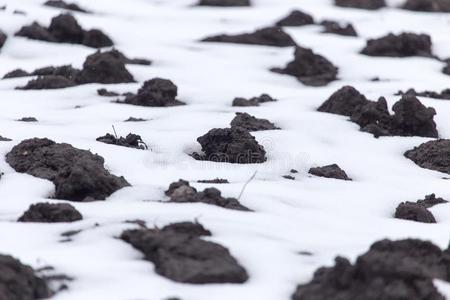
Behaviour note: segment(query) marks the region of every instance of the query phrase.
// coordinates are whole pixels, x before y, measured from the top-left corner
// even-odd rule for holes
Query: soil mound
[[[450,139],[440,139],[438,140],[433,140],[422,144],[415,148],[411,150],[406,151],[404,155],[411,160],[421,167],[424,168],[450,174]]]
[[[322,32],[324,33],[328,33],[346,36],[351,36],[356,37],[357,33],[352,24],[346,23],[348,24],[341,24],[335,21],[333,21],[325,20],[320,23],[324,28]]]
[[[431,98],[438,99],[446,100],[450,100],[450,89],[445,89],[440,92],[431,91],[427,91],[417,92],[413,89],[410,89],[405,92],[401,91],[397,92],[396,95],[398,95],[411,94],[415,96]]]
[[[270,96],[271,95],[265,94],[261,94],[261,95],[257,97],[253,97],[249,99],[241,98],[239,97],[234,99],[232,103],[232,106],[242,107],[253,106],[259,106],[261,103],[272,102],[278,101]]]
[[[249,131],[275,130],[279,129],[281,129],[273,124],[273,123],[266,119],[257,118],[246,113],[236,113],[236,114],[235,118],[231,121],[230,125],[233,127],[236,126],[241,127]]]
[[[42,222],[47,223],[68,222],[72,222],[77,221],[82,219],[82,214],[71,205],[66,203],[59,203],[55,204],[47,203],[38,203],[30,206],[28,210],[17,220],[20,222]]]
[[[338,6],[343,7],[354,8],[372,10],[376,10],[382,8],[386,6],[385,0],[335,0],[335,5]]]
[[[326,165],[328,166],[310,168],[309,172],[308,173],[319,177],[332,178],[342,180],[352,181],[351,180],[347,175],[345,171],[340,168],[337,164],[333,164],[331,165]]]
[[[306,13],[299,10],[293,10],[285,17],[276,22],[276,26],[302,26],[307,25],[314,24],[314,19],[311,15]]]
[[[404,33],[397,35],[391,33],[383,37],[376,39],[369,39],[366,44],[365,48],[360,53],[370,56],[401,57],[422,56],[429,57],[433,57],[431,37],[426,34]]]
[[[75,11],[78,12],[88,13],[88,11],[84,9],[83,9],[76,4],[74,3],[67,3],[61,0],[50,0],[46,2],[45,1],[44,5],[47,6],[58,8]]]
[[[217,6],[221,7],[234,6],[250,6],[251,4],[250,0],[200,0],[198,4],[200,6]]]
[[[7,36],[4,32],[0,30],[0,49],[1,49],[6,41],[7,37]]]
[[[145,82],[144,82],[143,86],[139,89],[136,95],[132,94],[127,96],[123,102],[123,103],[141,106],[160,107],[168,107],[173,106],[184,105],[185,103],[176,99],[178,92],[178,87],[171,81],[166,79],[158,78],[154,78]]]
[[[395,212],[394,217],[398,219],[401,219],[413,221],[425,223],[437,223],[432,213],[424,206],[417,203],[409,202],[403,202],[398,205]]]
[[[404,9],[416,11],[433,12],[450,12],[450,2],[447,0],[407,0],[403,6]]]
[[[125,138],[123,137],[117,137],[114,135],[108,133],[105,135],[97,138],[96,140],[104,143],[109,144],[126,147],[144,150],[148,149],[148,148],[146,144],[139,135],[133,134],[132,133],[128,134]]]

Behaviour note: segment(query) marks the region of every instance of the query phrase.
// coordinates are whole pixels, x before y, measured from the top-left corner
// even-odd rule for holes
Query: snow
[[[390,106],[399,99],[395,92],[413,87],[417,90],[440,90],[450,87],[450,77],[440,73],[443,63],[427,58],[373,58],[358,54],[367,39],[393,32],[407,31],[428,33],[432,36],[434,53],[442,57],[450,56],[450,15],[406,12],[395,8],[399,1],[390,1],[391,8],[373,12],[333,7],[330,0],[254,0],[253,8],[197,8],[191,0],[80,0],[75,2],[96,14],[74,14],[84,28],[100,28],[112,37],[118,49],[130,57],[145,57],[154,61],[152,66],[127,66],[139,83],[106,86],[94,84],[52,91],[18,91],[13,88],[26,84],[28,78],[0,80],[0,135],[14,139],[0,144],[1,157],[22,140],[31,137],[46,137],[97,153],[105,158],[108,169],[116,175],[122,175],[133,185],[119,191],[103,202],[72,203],[83,215],[84,221],[68,224],[23,224],[14,222],[30,204],[43,201],[58,202],[46,199],[54,190],[51,182],[15,172],[4,160],[0,159],[0,170],[5,173],[0,182],[0,220],[1,252],[11,254],[34,267],[49,265],[74,278],[68,289],[55,295],[54,300],[84,299],[153,300],[176,296],[186,300],[210,300],[249,299],[268,300],[289,299],[297,284],[308,281],[317,267],[331,264],[336,254],[354,259],[375,241],[386,237],[396,239],[412,237],[430,240],[444,248],[449,244],[450,204],[442,204],[431,209],[438,224],[425,224],[393,219],[393,212],[400,202],[418,200],[431,193],[450,200],[449,180],[442,180],[445,174],[421,168],[402,156],[405,151],[430,139],[417,137],[386,137],[375,139],[342,116],[320,113],[314,110],[333,92],[344,85],[353,85],[370,99],[385,96]],[[135,227],[124,220],[144,219],[148,224],[162,226],[171,222],[198,220],[214,234],[210,239],[226,246],[247,270],[251,279],[245,284],[220,284],[196,285],[175,283],[156,274],[151,263],[142,260],[142,254],[116,237],[125,229]],[[295,7],[310,13],[318,20],[332,19],[352,22],[361,37],[353,38],[320,33],[321,28],[315,25],[286,29],[300,45],[313,48],[340,68],[339,80],[325,87],[306,87],[291,77],[268,72],[269,68],[282,65],[291,60],[293,49],[197,42],[202,38],[212,34],[245,32],[267,25],[284,16]],[[78,68],[94,50],[83,46],[40,42],[11,36],[22,26],[36,20],[46,26],[58,10],[42,6],[40,0],[0,0],[9,7],[0,13],[0,28],[10,36],[0,53],[0,76],[17,67],[29,70],[49,65],[72,64]],[[267,118],[284,130],[253,133],[268,153],[268,162],[256,165],[237,165],[195,161],[188,154],[201,149],[195,138],[215,127],[227,127],[237,111],[245,111],[258,117]],[[256,177],[248,186],[240,201],[255,212],[237,212],[203,204],[171,204],[158,202],[165,199],[163,192],[171,182],[181,178],[194,181],[204,179],[227,178],[231,183],[217,186],[226,197],[237,197],[245,183],[257,171]],[[156,76],[171,79],[179,88],[179,99],[188,103],[184,107],[150,108],[110,103],[111,99],[97,96],[96,90],[101,87],[121,92],[136,91],[143,82]],[[112,131],[112,124],[121,136],[132,132],[142,136],[151,150],[143,151],[97,143],[94,138]],[[438,113],[435,118],[441,138],[450,138],[450,101],[419,98],[425,105],[434,107]],[[353,180],[349,182],[309,177],[306,172],[310,167],[338,163]],[[250,108],[230,107],[233,97],[253,97],[267,92],[280,101]],[[61,243],[61,232],[83,229],[71,242]],[[295,182],[282,178],[291,169],[299,170]],[[439,281],[438,288],[450,297],[450,284]],[[16,122],[17,118],[35,116],[40,123]],[[121,122],[131,116],[150,119],[146,122]],[[14,9],[25,11],[28,15],[11,14]],[[214,185],[192,183],[195,187],[204,188]],[[375,75],[387,81],[370,82]],[[302,251],[312,252],[312,256],[298,255]]]

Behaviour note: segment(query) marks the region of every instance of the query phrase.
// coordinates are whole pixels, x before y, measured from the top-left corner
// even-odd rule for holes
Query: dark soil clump
[[[250,6],[251,4],[250,0],[200,0],[198,4],[200,6],[216,6],[220,7],[235,6]]]
[[[43,222],[47,223],[68,222],[72,222],[77,221],[82,219],[82,216],[79,211],[75,209],[72,205],[65,203],[52,204],[48,203],[38,203],[30,206],[28,210],[17,220],[20,222]]]
[[[288,15],[277,22],[276,21],[276,26],[302,26],[307,25],[314,24],[314,19],[311,15],[306,13],[299,10],[293,10],[293,11],[288,14],[290,15]]]
[[[409,202],[400,203],[396,209],[394,216],[395,218],[425,223],[437,223],[432,213],[424,206],[417,203]]]
[[[438,140],[434,140],[424,143],[417,147],[411,150],[406,151],[404,155],[411,160],[421,167],[424,168],[450,174],[450,139],[440,139]]]
[[[357,107],[365,104],[368,102],[367,98],[352,86],[345,86],[340,89],[332,94],[318,109],[318,111],[347,116],[351,116]]]
[[[393,299],[442,300],[446,299],[438,291],[433,284],[433,279],[450,280],[448,271],[450,267],[449,249],[444,251],[430,242],[412,239],[395,241],[385,240],[374,243],[366,253],[358,257],[355,263],[351,264],[346,258],[336,257],[334,267],[323,267],[318,269],[309,283],[299,285],[292,298],[294,300],[319,299],[334,299],[338,300],[355,299],[375,300],[384,299]]]
[[[76,4],[72,3],[67,3],[61,0],[50,0],[46,2],[45,1],[44,5],[47,6],[58,8],[75,11],[78,12],[88,13],[88,11],[84,9],[83,9]]]
[[[161,229],[148,229],[130,230],[124,231],[121,235],[121,239],[130,244],[135,248],[143,252],[145,259],[151,261],[155,266],[156,273],[177,282],[197,284],[218,283],[243,283],[248,280],[248,275],[246,271],[230,253],[228,249],[218,244],[200,239],[205,235],[209,235],[211,233],[198,224],[191,224],[183,223],[182,226],[175,224],[167,226]]]
[[[0,30],[0,49],[2,48],[6,41],[7,37],[7,36],[4,32]]]
[[[308,173],[315,176],[328,178],[332,178],[342,180],[351,181],[351,180],[347,175],[345,171],[340,168],[337,164],[334,164],[330,165],[326,165],[328,166],[310,168],[309,172]]]
[[[207,180],[199,180],[196,182],[200,183],[215,184],[227,184],[230,182],[226,179],[216,178],[217,179]]]
[[[450,100],[450,89],[445,89],[440,92],[429,91],[417,92],[413,89],[410,89],[405,92],[400,91],[395,94],[398,95],[411,94],[415,96],[431,98],[438,99],[446,100]]]
[[[144,150],[148,149],[147,145],[145,143],[139,135],[133,134],[132,133],[128,134],[125,138],[123,137],[117,137],[111,134],[108,133],[104,136],[99,137],[95,140],[101,142],[108,144],[132,148]]]
[[[57,75],[46,75],[44,76],[40,76],[35,79],[30,80],[26,85],[21,87],[17,87],[17,89],[24,90],[31,90],[54,89],[58,89],[72,87],[76,85],[75,82],[72,81],[63,76]]]
[[[106,89],[102,88],[97,90],[97,94],[100,96],[107,97],[113,97],[118,96],[121,94],[111,91],[110,91]]]
[[[236,113],[236,114],[235,118],[231,121],[230,125],[233,127],[236,126],[241,127],[249,131],[254,131],[275,130],[280,129],[280,128],[276,126],[271,122],[266,119],[262,119],[254,117],[247,113]]]
[[[450,75],[450,59],[447,59],[446,62],[447,65],[443,68],[442,72],[445,74]]]
[[[30,266],[22,264],[20,261],[10,256],[4,255],[0,255],[0,299],[11,300],[34,300],[48,298],[53,295],[45,280],[37,276],[35,272]]]
[[[123,103],[141,106],[160,107],[168,107],[173,106],[184,105],[185,103],[176,99],[178,92],[178,87],[171,81],[166,79],[158,78],[154,78],[145,82],[144,82],[143,86],[139,89],[136,95],[132,94],[127,96],[123,102]]]
[[[440,204],[444,204],[449,202],[447,201],[442,198],[436,198],[436,196],[435,194],[425,195],[425,199],[421,200],[418,200],[417,203],[427,208],[430,208],[434,206]]]
[[[109,173],[104,167],[104,160],[101,156],[92,154],[90,151],[77,149],[68,144],[62,143],[56,143],[48,139],[33,138],[23,141],[19,144],[13,147],[11,151],[6,155],[6,160],[18,173],[26,173],[30,175],[52,181],[55,185],[55,198],[76,201],[80,201],[103,200],[116,191],[130,184],[122,177],[118,177]]]
[[[140,122],[149,121],[146,119],[140,118],[130,117],[127,119],[123,121],[126,122]]]
[[[250,211],[248,208],[240,204],[238,200],[234,198],[225,198],[221,196],[221,192],[215,188],[208,188],[201,192],[198,192],[195,188],[191,187],[187,181],[180,179],[178,182],[171,183],[168,189],[165,193],[170,198],[170,202],[179,203],[203,203],[217,206],[229,209],[244,211]]]
[[[99,48],[112,46],[113,42],[108,36],[98,29],[94,29],[87,31],[82,28],[71,14],[62,14],[53,18],[49,27],[47,28],[44,27],[35,22],[28,26],[22,27],[15,35],[31,39],[52,42],[63,43],[82,44],[89,47]]]
[[[376,10],[382,8],[386,6],[385,0],[335,0],[335,5],[338,6],[343,7],[354,8],[372,10]]]
[[[253,97],[249,99],[241,98],[239,97],[234,99],[232,103],[232,106],[242,107],[255,106],[259,106],[261,103],[272,102],[278,101],[270,96],[271,95],[265,94],[261,94],[261,95],[257,97]]]
[[[450,12],[450,2],[447,0],[407,0],[403,6],[404,9],[415,11],[434,12]]]
[[[338,69],[328,60],[322,56],[314,53],[311,49],[300,47],[296,47],[293,61],[288,63],[285,68],[273,68],[272,71],[277,73],[289,75],[296,77],[302,83],[309,86],[323,86],[337,79]]]
[[[348,23],[344,25],[341,25],[340,23],[333,21],[325,20],[320,23],[324,28],[323,33],[328,33],[346,36],[351,36],[355,37],[357,36],[357,32],[356,31],[352,25]]]
[[[31,75],[27,72],[21,69],[16,69],[14,70],[9,72],[3,76],[3,79],[15,78],[22,77],[30,76]]]
[[[404,33],[397,35],[391,33],[383,37],[376,39],[369,39],[365,47],[360,53],[370,56],[399,57],[423,56],[428,57],[433,57],[431,37],[426,34]]]
[[[201,41],[206,42],[211,42],[234,43],[241,44],[260,45],[280,47],[284,47],[295,46],[296,44],[292,37],[283,31],[281,27],[267,27],[265,28],[259,29],[252,33],[247,33],[234,35],[230,35],[224,34],[205,38]]]
[[[258,163],[262,163],[266,161],[266,152],[263,146],[259,145],[255,138],[246,130],[240,127],[232,127],[230,128],[218,128],[210,130],[208,133],[198,138],[197,140],[202,147],[203,155],[195,153],[194,152],[193,157],[199,160],[205,160],[219,162],[238,163],[243,164]]]
[[[17,121],[26,122],[38,122],[38,120],[36,118],[32,117],[24,117],[22,118],[17,120]]]

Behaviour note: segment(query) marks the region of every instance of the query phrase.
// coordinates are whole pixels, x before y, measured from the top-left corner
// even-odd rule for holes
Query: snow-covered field
[[[450,203],[431,208],[438,224],[428,224],[394,219],[393,214],[398,203],[418,200],[431,193],[450,200],[450,182],[445,174],[421,168],[403,156],[403,152],[431,139],[418,137],[375,137],[362,131],[345,117],[315,111],[333,92],[345,85],[352,85],[371,99],[385,96],[390,106],[399,99],[395,92],[410,88],[439,91],[450,87],[450,77],[441,73],[443,63],[430,58],[384,58],[364,56],[359,53],[368,38],[406,31],[431,34],[434,53],[440,57],[450,57],[450,14],[412,12],[394,8],[403,1],[389,1],[391,7],[377,11],[337,8],[328,0],[254,0],[254,6],[246,8],[218,8],[194,7],[192,0],[77,0],[79,5],[90,10],[93,14],[74,13],[83,28],[100,28],[112,38],[117,49],[131,57],[143,57],[154,61],[151,66],[127,65],[138,83],[109,85],[91,84],[56,90],[21,91],[14,88],[25,84],[30,78],[0,80],[0,135],[14,140],[0,143],[0,170],[4,173],[0,182],[0,252],[11,255],[36,268],[51,265],[59,272],[74,278],[68,289],[56,294],[52,299],[158,300],[174,296],[187,300],[271,300],[290,299],[297,284],[309,281],[317,267],[332,264],[334,257],[340,255],[353,259],[378,239],[414,237],[432,241],[443,248],[448,247],[450,236]],[[3,157],[17,142],[30,137],[46,137],[97,153],[105,158],[107,168],[114,174],[124,176],[132,186],[121,189],[106,200],[86,203],[71,202],[83,215],[83,221],[56,224],[16,223],[17,218],[33,203],[48,201],[55,189],[51,182],[14,171]],[[124,229],[136,227],[125,220],[145,220],[148,226],[162,226],[172,222],[197,220],[214,233],[209,239],[227,247],[249,274],[249,280],[243,284],[217,284],[197,285],[176,283],[155,273],[151,263],[142,259],[142,254],[117,238]],[[324,87],[306,87],[294,78],[270,72],[269,68],[281,66],[292,59],[293,47],[282,48],[261,46],[197,42],[202,38],[219,33],[240,33],[272,24],[295,8],[311,13],[316,20],[331,19],[352,22],[360,37],[348,37],[320,33],[321,26],[312,25],[285,29],[299,44],[325,56],[339,68],[339,79]],[[94,49],[79,45],[49,43],[12,36],[19,28],[34,21],[47,25],[60,10],[42,6],[42,0],[0,0],[8,8],[0,13],[0,27],[9,37],[0,53],[0,77],[17,67],[29,71],[43,66],[71,64],[78,68]],[[236,112],[241,111],[270,120],[283,129],[252,133],[267,151],[268,161],[262,164],[243,165],[196,161],[188,154],[201,149],[196,139],[211,129],[228,127]],[[96,90],[102,87],[121,92],[135,92],[144,81],[155,77],[169,78],[178,86],[180,99],[188,105],[168,108],[143,107],[113,103],[111,98],[97,96]],[[239,212],[210,205],[162,203],[166,198],[164,191],[171,182],[183,178],[199,189],[215,185],[226,197],[236,197],[256,170],[256,176],[248,185],[240,201],[255,212]],[[139,134],[149,146],[148,152],[96,142],[96,138],[113,130],[124,136],[130,132]],[[422,104],[436,108],[435,120],[441,138],[450,138],[450,101],[420,97]],[[354,181],[345,181],[309,176],[309,167],[338,163]],[[266,92],[280,101],[253,107],[231,107],[234,97],[252,97]],[[226,178],[231,184],[199,184],[196,180]],[[62,242],[61,233],[81,229],[71,242]],[[439,290],[450,298],[450,283],[439,282]],[[293,181],[282,178],[292,169],[300,170]],[[39,123],[17,122],[20,117],[36,117]],[[145,122],[122,122],[130,116],[149,119]],[[17,9],[27,14],[12,14]],[[382,81],[369,81],[378,76]],[[306,251],[313,255],[299,255]]]

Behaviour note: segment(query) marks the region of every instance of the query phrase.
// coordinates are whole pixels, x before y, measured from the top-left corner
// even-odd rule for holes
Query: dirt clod
[[[7,36],[4,32],[0,30],[0,49],[1,49],[6,41],[7,37]]]
[[[372,10],[376,10],[382,8],[386,6],[385,0],[335,0],[335,5],[338,6],[343,7],[354,8]]]
[[[34,300],[48,298],[52,295],[52,293],[44,280],[36,275],[35,271],[30,266],[22,264],[20,261],[10,256],[4,255],[0,255],[0,299],[11,300]]]
[[[30,175],[52,181],[55,185],[55,198],[76,201],[80,201],[103,200],[116,191],[130,184],[122,177],[118,177],[109,173],[104,167],[104,160],[101,156],[92,154],[90,151],[77,149],[68,144],[55,142],[45,138],[34,138],[23,141],[14,147],[6,156],[6,160],[18,173],[26,173]]]
[[[259,29],[251,33],[246,33],[233,35],[223,34],[215,36],[208,37],[201,40],[204,42],[213,42],[232,43],[243,44],[260,45],[280,47],[284,47],[295,46],[296,44],[292,37],[285,32],[283,30],[281,27],[268,27]]]
[[[183,223],[182,230],[180,230],[179,225],[170,225],[160,229],[148,229],[130,230],[124,231],[121,235],[121,239],[130,244],[135,248],[143,252],[145,259],[151,261],[155,266],[156,273],[177,282],[197,284],[218,283],[242,283],[248,280],[248,275],[246,271],[236,260],[230,253],[228,249],[218,244],[200,239],[207,231],[203,228],[199,230],[201,225]]]
[[[38,120],[34,117],[24,117],[19,119],[16,121],[27,122],[38,122]]]
[[[130,95],[126,97],[123,103],[141,106],[160,107],[167,107],[180,105],[184,105],[185,103],[176,99],[178,92],[178,87],[171,81],[166,79],[158,78],[154,78],[144,82],[143,86],[139,89],[136,95]]]
[[[217,179],[207,180],[199,180],[196,182],[200,183],[217,184],[227,184],[230,182],[226,179],[216,178]]]
[[[309,172],[308,173],[315,176],[328,178],[332,178],[342,180],[350,181],[353,180],[349,178],[344,170],[342,170],[337,164],[334,164],[330,165],[319,167],[310,168]]]
[[[416,11],[435,12],[450,12],[450,2],[447,0],[407,0],[403,6],[404,9]]]
[[[432,213],[424,206],[417,203],[409,202],[403,202],[398,205],[395,212],[394,217],[398,219],[401,219],[413,221],[425,223],[437,223]]]
[[[142,118],[130,117],[127,119],[123,121],[126,122],[142,122],[147,121],[149,120]]]
[[[367,40],[366,46],[360,53],[370,56],[401,57],[422,56],[429,57],[433,57],[431,37],[426,34],[404,33],[397,35],[391,33],[381,38]]]
[[[434,206],[439,204],[443,204],[448,203],[448,201],[443,199],[444,198],[436,198],[436,195],[434,194],[429,194],[431,195],[426,195],[424,199],[422,200],[418,200],[417,203],[427,208],[430,208]]]
[[[240,204],[238,200],[234,198],[226,198],[222,197],[221,193],[218,189],[214,188],[205,188],[202,192],[198,192],[195,188],[191,187],[187,181],[180,179],[178,182],[171,183],[168,189],[165,193],[170,198],[170,202],[181,203],[202,203],[219,206],[224,208],[237,210],[244,211],[249,211],[248,208]]]
[[[302,83],[309,86],[323,86],[337,79],[338,69],[328,60],[322,56],[314,53],[311,49],[300,47],[296,47],[294,54],[294,60],[290,62],[283,68],[273,68],[272,71],[277,73],[289,75],[296,77]]]
[[[224,162],[245,164],[256,163],[262,163],[266,161],[266,152],[264,149],[248,131],[240,127],[233,127],[229,128],[216,128],[211,130],[207,133],[197,139],[202,147],[203,155],[195,153],[193,155],[195,159],[204,160],[219,162]]]
[[[242,127],[247,130],[251,131],[276,130],[281,129],[273,124],[273,123],[266,119],[257,118],[247,113],[236,113],[236,114],[235,118],[231,121],[230,126],[235,126]]]
[[[82,215],[72,205],[65,203],[59,203],[55,204],[47,203],[38,203],[30,206],[28,210],[17,220],[20,222],[43,222],[47,223],[68,222],[72,222],[77,221],[82,219]]]
[[[89,47],[96,48],[100,48],[112,46],[114,44],[110,37],[108,36],[100,30],[98,29],[90,29],[92,30],[84,31],[83,36],[83,38],[81,44],[82,44]]]
[[[31,75],[27,72],[21,69],[16,69],[14,70],[9,72],[3,76],[3,79],[15,78],[22,77],[30,76]]]
[[[404,155],[411,160],[421,167],[424,168],[450,174],[450,139],[439,139],[426,142],[411,150],[406,151]]]
[[[427,91],[417,92],[413,89],[410,89],[405,92],[401,91],[399,91],[395,94],[398,95],[411,94],[415,96],[431,98],[438,99],[446,100],[450,100],[450,89],[445,89],[440,92],[431,91]]]
[[[83,9],[76,4],[74,3],[67,3],[61,0],[50,0],[46,2],[45,1],[44,5],[47,6],[64,9],[69,10],[86,13],[88,12],[87,10]]]
[[[325,33],[329,33],[346,36],[351,36],[356,37],[357,33],[352,24],[346,23],[348,24],[341,24],[335,21],[325,20],[320,23],[324,28],[322,32]]]
[[[232,106],[242,107],[255,106],[259,106],[261,103],[272,102],[278,101],[270,96],[271,95],[265,94],[261,94],[261,95],[257,97],[253,97],[249,99],[242,98],[240,97],[234,99],[232,103]]]
[[[334,266],[320,268],[316,271],[312,280],[308,283],[299,285],[292,298],[294,300],[319,299],[334,299],[338,300],[355,299],[375,300],[384,299],[398,300],[403,299],[432,300],[442,300],[446,299],[441,295],[433,284],[433,279],[437,278],[449,281],[450,253],[448,249],[444,251],[430,242],[412,239],[394,241],[384,240],[374,243],[366,253],[358,257],[355,263],[351,264],[346,258],[336,257]]]
[[[302,26],[307,25],[314,24],[314,18],[309,14],[299,10],[293,10],[285,17],[276,22],[276,26]]]
[[[368,102],[367,98],[352,86],[344,86],[330,96],[318,109],[318,111],[347,116],[351,116],[355,110],[358,106],[366,104]]]
[[[142,140],[141,136],[135,134],[129,133],[125,138],[123,137],[117,137],[111,134],[108,133],[105,135],[97,138],[96,141],[102,142],[108,144],[138,149],[144,150],[148,149],[146,143]]]
[[[200,6],[217,6],[221,7],[234,6],[250,6],[251,4],[250,0],[200,0],[198,4]]]
[[[30,80],[26,85],[21,87],[17,87],[17,89],[24,90],[32,90],[53,89],[59,89],[63,88],[72,87],[76,85],[73,81],[70,80],[63,76],[57,75],[46,75],[44,76],[40,76],[35,79]]]

